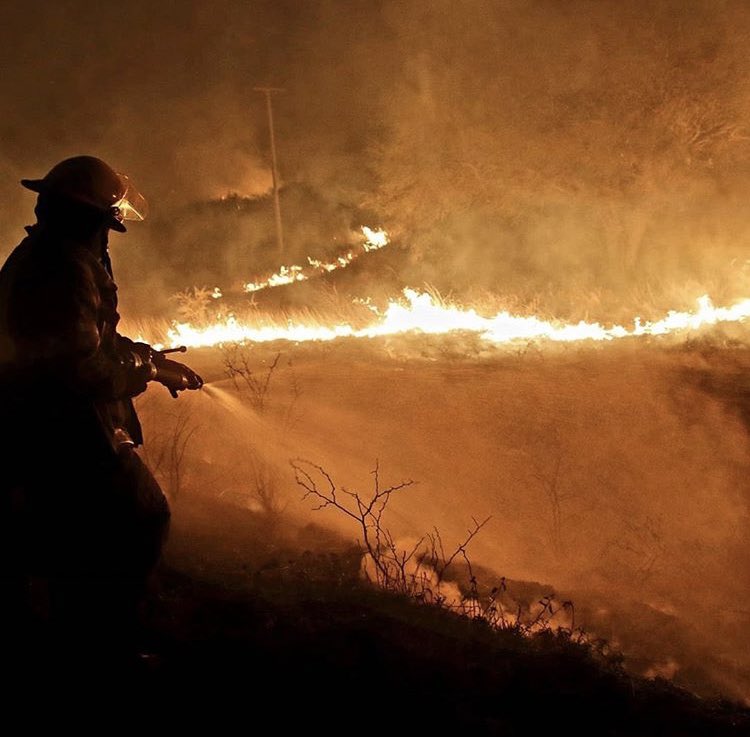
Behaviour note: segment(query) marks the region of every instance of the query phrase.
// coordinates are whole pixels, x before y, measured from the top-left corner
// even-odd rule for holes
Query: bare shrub
[[[272,377],[277,368],[282,354],[278,352],[268,364],[261,370],[251,367],[249,351],[246,347],[234,344],[223,349],[223,363],[226,375],[231,379],[236,389],[248,398],[250,404],[258,413],[263,413],[267,406]]]
[[[319,501],[316,510],[332,507],[352,519],[359,527],[364,556],[373,567],[375,581],[385,588],[403,593],[413,593],[413,578],[407,571],[409,564],[420,549],[423,538],[410,550],[400,550],[389,530],[383,525],[383,515],[392,495],[414,484],[411,480],[383,488],[381,487],[378,464],[373,471],[374,487],[372,494],[367,498],[343,488],[338,489],[328,472],[320,466],[301,459],[291,460],[296,482],[306,490],[303,498],[314,497]]]
[[[299,421],[298,402],[303,393],[291,356],[284,362],[282,352],[277,352],[266,360],[252,361],[252,347],[234,344],[222,347],[222,357],[226,376],[231,379],[240,397],[244,398],[257,413],[262,414],[269,410],[272,405],[272,384],[281,371],[285,369],[289,387],[288,394],[274,392],[273,408],[280,414],[282,430],[288,433]]]
[[[199,426],[192,419],[189,409],[183,403],[175,403],[179,405],[174,412],[161,413],[160,422],[154,424],[161,429],[150,437],[142,452],[145,462],[163,486],[166,493],[171,500],[176,500],[184,489],[186,476],[188,471],[186,456],[188,448]]]
[[[262,513],[271,519],[276,519],[281,515],[286,507],[286,504],[282,504],[281,499],[278,474],[270,464],[255,453],[250,476],[250,496],[257,505]]]
[[[177,304],[177,312],[181,320],[195,326],[205,325],[223,317],[223,310],[216,304],[221,292],[216,289],[210,289],[206,286],[201,287],[193,286],[175,294],[170,298]]]
[[[372,471],[373,489],[365,495],[339,486],[322,466],[303,459],[294,459],[290,462],[297,484],[304,490],[303,499],[311,498],[317,502],[315,510],[333,508],[347,517],[358,527],[362,569],[367,579],[390,591],[408,596],[421,603],[437,605],[469,618],[480,621],[497,630],[513,630],[525,635],[554,633],[577,643],[587,643],[603,656],[609,656],[608,645],[602,640],[599,645],[581,628],[576,626],[574,604],[570,601],[559,601],[552,593],[538,597],[511,596],[504,576],[496,587],[482,587],[477,580],[468,552],[469,545],[489,521],[490,516],[480,521],[474,518],[463,539],[454,547],[446,548],[440,531],[436,528],[407,545],[400,545],[385,524],[385,514],[392,496],[414,485],[411,479],[391,485],[382,485],[378,462]],[[466,583],[458,584],[463,575]]]
[[[265,522],[271,526],[276,526],[285,510],[287,505],[282,499],[278,469],[255,450],[249,450],[246,461],[243,465],[242,481],[238,484],[230,483],[218,494],[219,498],[258,514],[265,518]]]
[[[544,456],[535,456],[530,460],[533,470],[532,475],[539,484],[548,504],[550,521],[550,537],[554,551],[559,555],[564,553],[564,539],[563,530],[564,506],[573,497],[573,493],[567,489],[570,485],[565,472],[569,470],[567,456],[564,451],[559,428],[553,425],[544,429],[542,437],[546,439],[548,453]]]
[[[288,401],[283,416],[283,429],[288,432],[294,428],[301,418],[298,409],[299,400],[303,393],[303,391],[297,376],[291,356],[287,361],[287,368],[290,374],[290,392]]]

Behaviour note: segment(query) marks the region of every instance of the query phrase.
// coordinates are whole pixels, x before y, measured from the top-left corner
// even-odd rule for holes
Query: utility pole
[[[272,173],[275,219],[278,251],[280,256],[284,254],[284,246],[280,204],[279,195],[279,177],[278,173],[275,140],[272,105],[271,98],[273,94],[285,91],[279,88],[265,87],[254,87],[254,91],[264,94],[266,99],[272,163]]]

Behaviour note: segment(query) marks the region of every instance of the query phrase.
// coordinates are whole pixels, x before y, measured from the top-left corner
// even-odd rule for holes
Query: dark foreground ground
[[[263,734],[279,733],[289,728],[320,729],[323,734],[354,734],[375,731],[392,734],[469,732],[474,734],[543,735],[558,732],[585,735],[737,735],[750,733],[750,714],[735,705],[701,700],[664,682],[630,678],[613,662],[563,638],[548,635],[527,639],[513,632],[495,632],[480,623],[374,590],[346,577],[322,582],[319,575],[327,560],[310,558],[258,577],[253,593],[202,582],[171,570],[163,571],[161,592],[153,610],[150,637],[161,661],[141,677],[163,714],[213,713],[218,718],[245,719]]]
[[[230,731],[285,735],[291,729],[324,734],[438,734],[548,735],[554,733],[582,735],[750,735],[750,713],[735,704],[700,699],[663,681],[632,678],[620,667],[618,656],[547,633],[529,639],[513,631],[495,631],[484,623],[377,589],[360,580],[358,552],[335,536],[314,525],[276,531],[273,553],[256,546],[261,533],[273,532],[271,520],[235,509],[223,517],[216,507],[193,503],[179,507],[164,565],[157,578],[145,612],[144,649],[156,654],[131,680],[142,707],[148,705],[171,722],[208,717],[217,724],[231,721],[237,726]]]
[[[50,682],[25,681],[25,694],[34,696],[24,718],[44,714],[62,724],[59,712],[49,709],[50,695],[62,694],[75,725],[95,708],[107,711],[97,731],[109,733],[122,721],[135,718],[139,733],[156,724],[217,733],[429,734],[580,735],[750,735],[749,712],[727,702],[700,700],[664,681],[638,679],[651,662],[680,665],[674,678],[702,693],[739,693],[748,675],[725,667],[716,682],[706,677],[712,655],[743,664],[747,659],[746,495],[748,474],[747,387],[750,353],[727,348],[665,350],[575,351],[553,358],[541,353],[471,362],[362,360],[361,348],[348,344],[299,351],[273,384],[265,414],[256,411],[248,397],[225,386],[173,400],[164,391],[144,415],[150,461],[160,458],[153,430],[165,427],[167,460],[187,427],[195,427],[181,485],[160,469],[173,498],[173,526],[163,565],[147,603],[142,649],[155,655],[125,672],[84,671],[74,654]],[[624,648],[627,674],[615,659],[557,636],[528,639],[364,586],[358,577],[358,560],[339,535],[316,527],[336,520],[301,503],[287,461],[296,457],[313,458],[345,483],[380,457],[390,479],[415,478],[421,482],[394,503],[392,521],[402,535],[436,526],[452,540],[460,539],[471,516],[495,515],[472,547],[473,561],[518,581],[551,581],[575,601],[578,620]],[[554,465],[555,456],[563,459],[562,492],[571,493],[560,553],[549,542],[544,491],[534,480]],[[265,482],[258,467],[278,471],[278,517],[241,507]],[[303,387],[295,422],[286,423],[293,382]],[[205,355],[209,370],[199,369],[210,380],[222,378],[217,355]],[[603,592],[587,610],[583,590],[597,587]],[[353,540],[354,530],[338,525],[338,531]],[[626,594],[639,605],[619,606]],[[648,537],[650,519],[661,525]]]
[[[313,525],[273,529],[277,521],[237,508],[221,517],[217,507],[194,502],[178,506],[171,543],[144,605],[139,658],[115,665],[102,653],[106,667],[79,657],[73,648],[51,674],[43,656],[19,680],[7,671],[1,694],[7,733],[22,733],[38,722],[53,723],[56,731],[80,733],[94,725],[97,734],[110,734],[134,726],[139,732],[187,730],[191,733],[284,735],[298,732],[327,735],[394,734],[550,735],[710,736],[750,734],[750,711],[730,702],[703,700],[665,681],[639,679],[624,672],[619,656],[605,647],[583,644],[568,636],[544,632],[528,638],[513,630],[497,630],[480,621],[370,586],[360,579],[358,551],[339,537]],[[274,533],[273,553],[257,546],[262,532]]]

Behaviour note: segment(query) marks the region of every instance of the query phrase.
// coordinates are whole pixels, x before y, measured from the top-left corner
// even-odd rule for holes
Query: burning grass
[[[514,313],[505,298],[485,295],[480,307],[468,307],[429,290],[423,291],[406,288],[399,298],[392,298],[380,305],[371,299],[351,298],[331,288],[320,290],[306,307],[277,310],[262,309],[256,302],[239,303],[232,309],[215,290],[195,288],[179,295],[179,308],[184,320],[135,322],[130,329],[156,345],[182,345],[200,347],[232,343],[327,342],[349,338],[358,340],[388,338],[409,340],[414,336],[438,336],[449,340],[456,335],[474,335],[484,351],[509,349],[513,351],[531,343],[552,344],[596,342],[609,343],[617,340],[658,336],[683,337],[721,325],[742,324],[750,314],[750,300],[739,300],[726,307],[717,306],[705,295],[698,298],[689,310],[670,310],[659,318],[651,320],[634,315],[630,324],[604,324],[594,321],[567,322],[533,313],[534,303]]]

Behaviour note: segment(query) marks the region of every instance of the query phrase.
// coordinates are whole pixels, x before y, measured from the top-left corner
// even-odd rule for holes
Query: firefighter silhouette
[[[3,593],[0,636],[10,647],[25,640],[20,634],[38,624],[48,636],[46,648],[61,660],[85,662],[135,657],[136,610],[145,583],[159,557],[170,519],[169,505],[159,485],[136,453],[143,437],[132,399],[156,378],[173,391],[200,388],[203,380],[188,367],[164,358],[147,345],[119,335],[117,293],[108,248],[109,231],[126,232],[124,221],[144,219],[147,205],[128,178],[93,156],[79,156],[60,162],[41,180],[22,180],[22,185],[38,194],[35,212],[37,220],[0,270],[0,487],[0,570]],[[36,591],[44,590],[43,605],[36,602]]]

